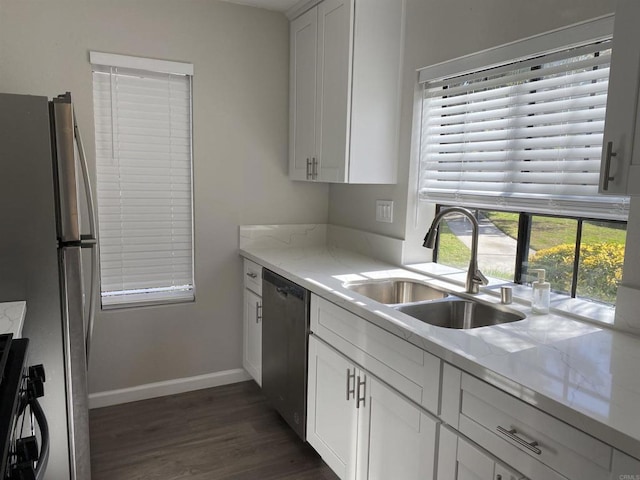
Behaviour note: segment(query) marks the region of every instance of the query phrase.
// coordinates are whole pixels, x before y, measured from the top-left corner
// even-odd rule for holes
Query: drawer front
[[[566,476],[561,475],[548,466],[533,458],[518,448],[504,442],[499,438],[477,423],[470,420],[466,417],[462,416],[460,422],[460,431],[464,431],[465,435],[480,445],[486,450],[496,457],[502,462],[508,463],[511,467],[516,468],[527,478],[531,480],[568,480]],[[579,476],[570,480],[582,480]],[[522,478],[517,475],[516,478]]]
[[[262,266],[259,265],[245,258],[244,263],[244,287],[252,291],[262,297]]]
[[[526,466],[530,464],[532,459],[541,462],[567,477],[591,480],[600,480],[608,476],[612,455],[612,448],[596,439],[505,393],[469,375],[462,373],[462,395],[460,411],[459,430],[482,445],[507,445],[522,452],[517,461],[505,458],[512,466],[530,476]],[[498,452],[489,450],[500,458],[504,458]]]
[[[367,370],[393,387],[404,395],[437,415],[440,386],[441,364],[440,359],[373,324],[313,294],[311,304],[311,329],[314,333]]]

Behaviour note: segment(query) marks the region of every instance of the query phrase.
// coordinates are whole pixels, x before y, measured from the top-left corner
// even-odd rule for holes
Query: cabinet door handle
[[[261,303],[257,302],[256,303],[256,323],[259,323],[262,319],[262,307]]]
[[[538,446],[538,441],[528,442],[522,438],[517,435],[517,431],[514,427],[508,430],[498,425],[497,431],[513,441],[524,447],[529,450],[538,455],[542,454],[542,450]]]
[[[253,279],[256,279],[257,278],[257,274],[253,272],[250,272],[246,273],[247,276]]]
[[[307,180],[312,179],[312,175],[311,162],[310,158],[307,158],[306,161],[306,178]]]
[[[312,177],[315,181],[317,178],[318,173],[317,170],[318,162],[316,158],[314,156],[312,159]]]
[[[348,401],[350,400],[350,396],[351,394],[351,398],[355,398],[355,367],[352,374],[349,367],[348,369],[347,367],[346,378],[346,400]],[[353,387],[351,387],[351,380],[353,380]]]
[[[609,187],[609,181],[613,181],[615,177],[610,175],[611,161],[612,157],[617,156],[617,152],[613,152],[613,142],[607,142],[607,148],[606,152],[604,169],[603,182],[603,190],[607,191]]]
[[[360,402],[362,402],[362,406],[366,408],[366,376],[361,380],[360,374],[357,377],[357,389],[356,408],[360,408]],[[362,397],[360,392],[362,386]]]

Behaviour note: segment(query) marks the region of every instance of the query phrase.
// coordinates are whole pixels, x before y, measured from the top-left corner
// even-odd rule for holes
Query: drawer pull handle
[[[522,446],[529,450],[538,455],[542,455],[542,450],[538,446],[538,441],[529,442],[518,436],[515,428],[508,430],[498,425],[497,431]]]
[[[346,400],[349,401],[351,395],[351,398],[355,398],[355,367],[352,374],[349,367],[348,369],[347,367],[346,384]],[[353,387],[351,387],[351,380],[353,380]]]
[[[261,303],[256,303],[256,324],[260,322],[261,319],[262,321],[262,307]]]
[[[250,272],[246,273],[246,275],[253,279],[256,279],[257,278],[257,274],[253,272]]]

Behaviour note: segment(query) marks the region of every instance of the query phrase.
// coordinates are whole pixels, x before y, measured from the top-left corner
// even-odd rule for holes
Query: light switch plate
[[[389,200],[376,200],[376,221],[386,223],[393,223],[393,201]]]

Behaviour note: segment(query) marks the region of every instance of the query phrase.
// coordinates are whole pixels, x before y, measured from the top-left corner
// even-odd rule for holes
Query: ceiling
[[[290,8],[294,6],[300,0],[224,0],[229,2],[234,3],[251,6],[273,10],[277,11],[286,12]]]

